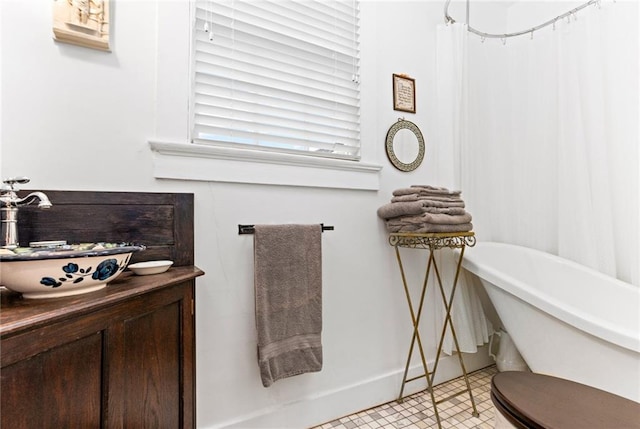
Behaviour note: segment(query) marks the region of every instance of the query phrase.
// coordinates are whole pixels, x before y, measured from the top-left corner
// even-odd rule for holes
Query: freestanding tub
[[[478,242],[475,246],[466,250],[462,264],[465,269],[479,277],[506,330],[532,371],[582,383],[640,402],[640,288],[565,259],[543,252],[519,246],[501,243]]]

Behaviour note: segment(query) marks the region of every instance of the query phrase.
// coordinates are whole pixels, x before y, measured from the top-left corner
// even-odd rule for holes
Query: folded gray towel
[[[400,225],[393,225],[391,221],[387,221],[387,229],[389,232],[402,233],[444,233],[465,232],[470,231],[474,228],[471,223],[461,224],[431,224],[427,223]]]
[[[424,213],[420,215],[410,216],[405,216],[389,219],[392,224],[405,225],[427,223],[449,225],[471,223],[472,217],[469,213],[465,212],[464,214],[460,215],[435,214],[431,213]]]
[[[436,194],[448,195],[453,196],[459,196],[462,192],[459,190],[450,191],[450,190],[444,187],[437,187],[429,185],[411,185],[411,188],[419,189],[421,193]]]
[[[460,207],[443,207],[445,208],[437,207],[431,207],[427,206],[422,208],[424,213],[444,214],[451,215],[463,215],[467,213],[464,208]]]
[[[420,201],[416,201],[412,202],[399,202],[386,204],[380,207],[377,211],[377,215],[382,219],[391,219],[399,217],[420,215],[424,213],[452,215],[466,215],[467,213],[463,207],[436,207],[426,206]]]
[[[401,188],[393,191],[392,194],[394,196],[398,196],[414,194],[418,194],[420,193],[419,189],[413,188]]]
[[[258,360],[262,382],[266,388],[279,379],[304,373],[321,371],[323,362],[321,339],[322,323],[322,306],[321,225],[255,225],[254,242],[255,308],[258,339]]]
[[[465,204],[463,200],[459,198],[451,199],[452,198],[446,199],[429,197],[425,196],[420,196],[416,194],[407,195],[395,196],[391,198],[391,203],[409,202],[422,201],[423,206],[430,207],[437,207],[444,208],[453,207],[464,208]]]
[[[421,199],[425,199],[438,201],[449,202],[462,202],[463,200],[462,198],[458,196],[438,195],[429,195],[420,193],[418,197],[419,201]]]
[[[418,197],[418,201],[421,201],[424,207],[431,207],[448,208],[453,207],[464,208],[465,204],[463,200],[459,200],[455,201],[455,200],[446,201],[434,199],[430,197]]]
[[[447,202],[453,202],[458,203],[463,202],[463,199],[457,196],[435,195],[429,195],[420,193],[422,194],[409,194],[396,196],[392,197],[391,202],[411,202],[419,200],[425,200]]]
[[[386,204],[377,209],[377,214],[380,218],[385,219],[393,218],[401,216],[410,215],[417,215],[423,213],[423,206],[422,202],[418,201],[411,202],[394,202]]]
[[[472,216],[467,211],[463,214],[458,215],[454,215],[435,213],[425,213],[420,217],[428,223],[439,224],[457,224],[470,223],[472,220]]]
[[[393,196],[397,196],[414,194],[425,195],[442,196],[455,197],[459,197],[461,193],[459,190],[451,191],[446,188],[442,187],[435,187],[427,185],[413,185],[408,188],[402,188],[394,190],[392,193]]]
[[[417,201],[419,197],[420,196],[416,193],[413,194],[399,195],[391,197],[391,202],[404,202]]]

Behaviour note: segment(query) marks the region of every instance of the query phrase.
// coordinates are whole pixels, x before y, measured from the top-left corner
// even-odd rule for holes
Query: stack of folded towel
[[[378,216],[385,220],[388,232],[424,233],[445,232],[463,232],[472,231],[471,216],[465,209],[465,204],[460,195],[462,191],[450,191],[446,188],[427,185],[414,185],[408,188],[394,190],[391,202],[380,207],[377,212]]]

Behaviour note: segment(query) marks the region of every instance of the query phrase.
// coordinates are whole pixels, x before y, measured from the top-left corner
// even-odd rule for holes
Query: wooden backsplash
[[[49,209],[40,209],[33,205],[20,207],[18,221],[19,241],[22,246],[27,246],[32,241],[65,240],[69,243],[96,242],[126,242],[146,245],[146,250],[134,253],[131,262],[165,259],[174,260],[174,266],[194,265],[194,197],[191,193],[102,192],[42,190],[49,198],[53,206]],[[30,191],[25,190],[18,192],[20,197],[27,195]]]

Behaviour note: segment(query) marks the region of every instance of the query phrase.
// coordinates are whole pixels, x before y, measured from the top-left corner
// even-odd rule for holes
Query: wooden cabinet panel
[[[102,333],[98,333],[54,348],[33,357],[2,368],[1,373],[2,398],[0,427],[17,429],[48,428],[76,428],[80,429],[100,427],[101,415],[101,399]]]
[[[14,429],[29,428],[191,428],[195,427],[195,353],[193,298],[196,277],[204,273],[195,267],[175,267],[166,273],[153,276],[125,276],[102,290],[80,296],[48,300],[25,300],[16,295],[3,290],[0,317],[0,346],[2,353],[0,405],[1,427]]]
[[[160,427],[176,428],[180,426],[180,368],[177,364],[180,360],[180,303],[174,303],[155,311],[125,322],[124,336],[125,350],[124,384],[125,396],[124,404],[125,416],[125,428]]]
[[[174,261],[174,266],[190,266],[194,264],[194,224],[193,220],[194,200],[193,194],[177,193],[135,193],[80,191],[61,191],[37,189],[44,192],[49,198],[53,205],[50,209],[42,210],[35,205],[21,206],[18,221],[18,234],[21,244],[25,245],[32,241],[55,240],[63,239],[70,243],[95,242],[131,242],[147,245],[147,251],[132,254],[131,263],[150,260],[167,259]],[[18,193],[24,198],[31,190],[24,190]]]

